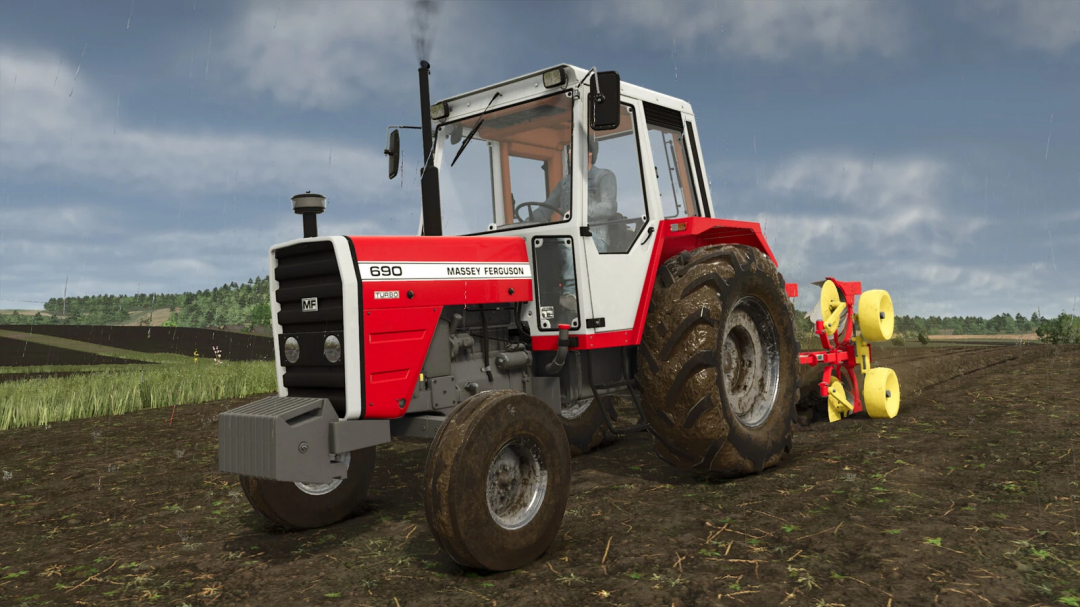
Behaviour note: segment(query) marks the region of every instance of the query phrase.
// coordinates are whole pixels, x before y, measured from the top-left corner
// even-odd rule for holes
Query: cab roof
[[[448,119],[457,119],[473,113],[483,111],[490,102],[490,110],[518,103],[527,98],[536,97],[537,89],[554,91],[572,89],[587,76],[590,70],[567,64],[560,64],[457,95],[442,99],[438,103],[446,102],[449,108]],[[659,105],[693,115],[690,104],[682,100],[622,81],[621,92],[624,96]],[[554,69],[563,69],[567,75],[566,83],[560,87],[544,89],[543,74]],[[497,89],[501,94],[495,101],[491,101],[492,97],[485,94]]]

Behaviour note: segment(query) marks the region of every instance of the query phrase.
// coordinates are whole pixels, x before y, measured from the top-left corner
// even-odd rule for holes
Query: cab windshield
[[[445,235],[475,234],[492,230],[559,221],[569,217],[570,182],[568,178],[572,124],[572,99],[563,92],[553,95],[442,125],[437,129],[436,142],[442,147],[439,171],[443,229]]]

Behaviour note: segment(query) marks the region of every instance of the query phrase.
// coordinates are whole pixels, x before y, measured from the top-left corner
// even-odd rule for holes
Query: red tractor
[[[293,197],[294,210],[304,217],[304,238],[273,246],[269,258],[279,394],[223,413],[219,418],[219,469],[238,474],[250,503],[267,518],[288,528],[313,528],[342,521],[364,501],[375,463],[375,447],[396,436],[431,437],[424,487],[427,520],[438,543],[463,566],[495,570],[517,569],[548,549],[561,524],[570,484],[570,456],[591,451],[613,434],[650,431],[659,457],[673,465],[724,476],[751,474],[779,464],[790,454],[802,364],[829,365],[819,391],[837,417],[863,409],[853,368],[869,369],[869,346],[854,332],[856,283],[827,282],[819,331],[826,351],[800,355],[790,299],[798,288],[785,282],[758,224],[716,218],[691,106],[680,100],[622,82],[617,74],[561,65],[429,105],[427,63],[420,64],[422,127],[423,142],[422,223],[419,236],[317,236],[316,215],[325,209],[325,198],[309,193]],[[867,411],[876,416],[895,416],[900,391],[890,370],[874,369],[862,381]],[[861,333],[877,341],[891,335],[892,307],[880,290],[861,295]],[[397,130],[388,134],[391,179],[400,165]],[[639,414],[636,424],[617,423],[616,399]],[[848,387],[836,382],[841,370],[848,372]]]

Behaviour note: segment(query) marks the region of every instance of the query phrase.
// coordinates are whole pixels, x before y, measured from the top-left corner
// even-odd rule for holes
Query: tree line
[[[1003,312],[989,319],[974,316],[962,317],[946,317],[932,316],[925,318],[909,316],[897,316],[895,322],[895,330],[913,336],[922,333],[926,335],[949,333],[960,335],[989,335],[1033,333],[1047,320],[1038,312],[1033,312],[1029,318],[1019,313],[1012,315]]]
[[[241,284],[234,282],[211,289],[174,294],[99,295],[50,299],[43,307],[50,316],[39,313],[31,317],[14,313],[0,316],[0,324],[39,324],[114,325],[130,322],[130,312],[169,308],[170,314],[165,326],[204,327],[227,325],[269,326],[271,319],[268,277],[258,277]],[[990,335],[1037,333],[1043,340],[1053,343],[1080,343],[1080,318],[1063,312],[1056,318],[1048,319],[1035,312],[1029,315],[1001,313],[988,319],[973,316],[927,317],[901,315],[895,318],[895,332],[909,338],[947,333],[967,335]],[[813,325],[804,312],[796,311],[795,317],[797,330],[801,336],[813,333]]]
[[[269,277],[256,277],[243,284],[229,283],[212,289],[176,294],[157,293],[129,295],[97,295],[51,299],[43,305],[45,314],[39,313],[29,317],[15,313],[0,316],[0,324],[118,325],[131,321],[131,312],[147,312],[157,309],[169,308],[170,314],[165,326],[202,327],[228,325],[270,325]]]

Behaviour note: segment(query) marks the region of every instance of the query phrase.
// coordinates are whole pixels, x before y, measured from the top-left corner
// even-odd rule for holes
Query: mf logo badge
[[[302,298],[302,312],[318,312],[318,299],[313,297],[311,298]]]

